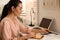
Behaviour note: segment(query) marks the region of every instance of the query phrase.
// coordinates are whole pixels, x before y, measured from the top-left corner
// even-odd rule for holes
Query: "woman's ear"
[[[14,11],[15,9],[13,5],[11,8],[11,11]]]

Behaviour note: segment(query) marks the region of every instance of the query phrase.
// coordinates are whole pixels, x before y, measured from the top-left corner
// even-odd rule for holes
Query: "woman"
[[[2,34],[1,32],[2,37],[0,37],[4,40],[13,40],[17,39],[17,35],[21,32],[25,33],[30,33],[31,35],[31,30],[28,30],[27,32],[27,30],[22,24],[21,22],[20,24],[17,18],[18,15],[19,17],[19,15],[22,11],[22,2],[19,0],[11,0],[8,2],[9,3],[4,6],[1,18],[1,27],[2,31],[1,29]],[[28,31],[29,31],[30,32],[28,32]]]
[[[22,11],[22,2],[20,0],[10,0],[4,7],[2,12],[2,16],[1,16],[1,25],[0,26],[1,29],[0,29],[0,32],[1,33],[0,35],[2,40],[18,40],[18,37],[19,35],[18,34],[20,34],[21,31],[22,33],[28,33],[28,34],[31,34],[29,35],[30,37],[34,37],[36,35],[33,32],[31,32],[31,29],[27,29],[27,28],[26,29],[24,25],[23,26],[21,22],[19,22],[19,20],[17,19],[17,16],[19,16],[19,14],[21,14]],[[19,39],[22,40],[22,39]],[[21,38],[21,37],[20,38]]]

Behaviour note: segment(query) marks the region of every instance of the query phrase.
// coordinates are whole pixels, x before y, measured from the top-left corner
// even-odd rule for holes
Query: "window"
[[[23,13],[25,13],[26,9],[25,11],[26,7],[26,0],[20,0],[22,1],[23,9]]]

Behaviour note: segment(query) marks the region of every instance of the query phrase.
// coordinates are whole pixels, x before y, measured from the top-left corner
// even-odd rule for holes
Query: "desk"
[[[60,40],[60,35],[50,34],[46,35],[44,35],[44,37],[40,40]]]
[[[51,34],[43,35],[45,36],[41,39],[31,39],[31,38],[27,40],[60,40],[60,34],[57,35],[53,33]],[[34,27],[29,27],[32,28]]]
[[[41,39],[27,39],[30,40],[60,40],[60,35],[50,34],[46,35],[43,35],[45,36]]]

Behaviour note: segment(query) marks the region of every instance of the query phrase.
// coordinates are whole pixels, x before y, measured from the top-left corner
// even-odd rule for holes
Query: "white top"
[[[0,34],[1,32],[0,36],[1,36],[3,40],[12,40],[10,39],[15,40],[17,40],[16,36],[20,33],[18,32],[25,32],[23,33],[27,32],[27,30],[24,25],[21,25],[23,24],[19,21],[18,21],[17,17],[15,23],[10,19],[7,17],[6,17],[1,21],[0,28]],[[28,32],[30,32],[29,30]]]

